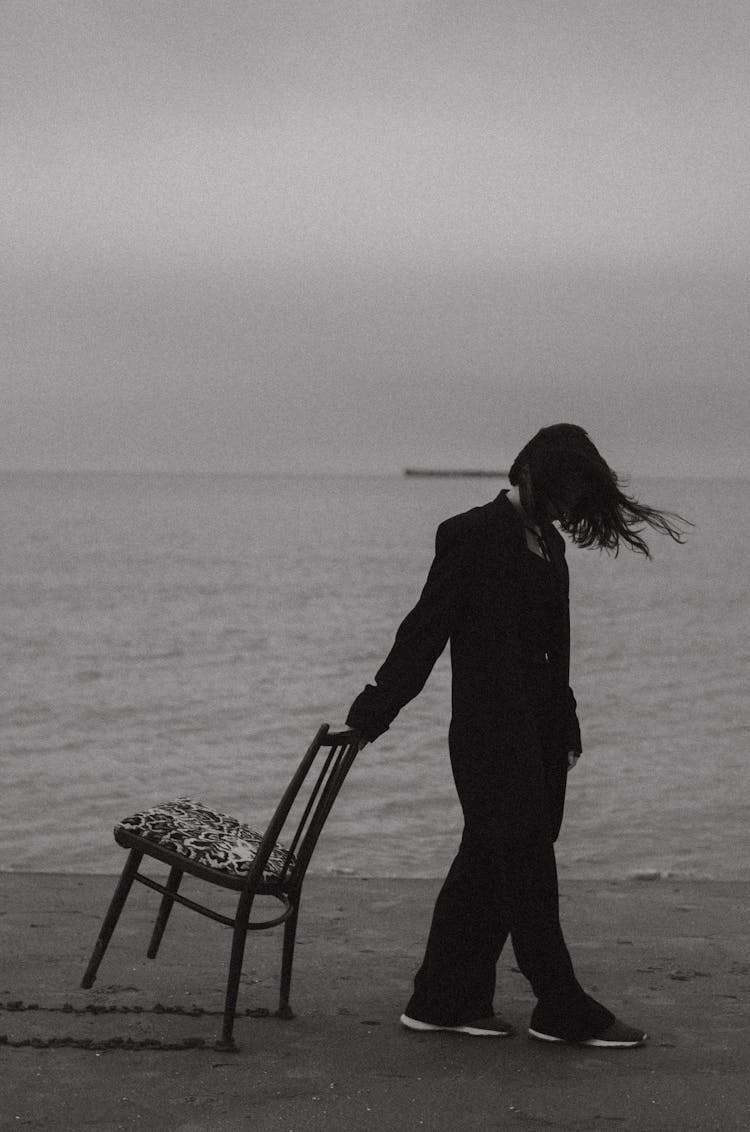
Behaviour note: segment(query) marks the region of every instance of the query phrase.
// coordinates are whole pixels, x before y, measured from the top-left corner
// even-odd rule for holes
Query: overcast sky
[[[504,466],[537,428],[561,419],[582,423],[623,473],[749,474],[750,6],[746,0],[255,0],[41,0],[0,3],[3,328],[0,347],[0,466],[7,468],[399,471],[404,464]]]

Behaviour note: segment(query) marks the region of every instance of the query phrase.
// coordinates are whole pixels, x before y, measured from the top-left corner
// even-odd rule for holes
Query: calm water
[[[0,750],[3,779],[0,869],[118,870],[123,856],[110,837],[113,821],[143,804],[187,793],[253,821],[267,817],[283,781],[322,719],[339,726],[351,700],[382,661],[400,619],[417,597],[430,561],[434,528],[442,518],[496,495],[503,480],[411,480],[395,477],[291,477],[0,474],[2,524]],[[678,510],[697,522],[685,548],[654,535],[655,561],[571,549],[574,687],[579,700],[586,752],[570,781],[566,821],[559,845],[560,871],[581,877],[650,873],[750,879],[747,688],[750,588],[746,549],[750,507],[747,482],[653,479],[632,485],[649,502]],[[387,734],[360,755],[319,848],[315,867],[376,875],[435,876],[447,868],[461,831],[446,754],[450,670],[443,656],[426,687]]]

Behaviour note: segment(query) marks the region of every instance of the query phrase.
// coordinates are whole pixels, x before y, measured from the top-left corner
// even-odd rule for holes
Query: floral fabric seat
[[[115,837],[119,830],[142,837],[193,862],[233,876],[242,876],[249,871],[255,859],[263,836],[233,817],[211,809],[201,802],[186,798],[164,802],[125,818],[115,826]],[[263,873],[263,882],[270,883],[277,881],[295,865],[294,857],[278,842],[269,857]]]

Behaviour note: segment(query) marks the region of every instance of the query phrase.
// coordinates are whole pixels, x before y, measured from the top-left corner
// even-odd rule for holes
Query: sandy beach
[[[534,1129],[732,1130],[747,1127],[748,1094],[747,1003],[750,981],[747,912],[750,883],[680,881],[568,882],[563,886],[562,919],[582,983],[626,1018],[647,1028],[652,1039],[644,1049],[615,1052],[535,1043],[524,1033],[533,999],[509,952],[501,961],[496,1005],[519,1026],[516,1038],[492,1040],[408,1033],[397,1022],[422,950],[438,881],[309,877],[300,925],[292,1002],[297,1016],[287,1023],[273,1017],[280,942],[277,930],[250,937],[243,979],[235,1054],[219,1053],[212,1047],[218,1028],[229,941],[227,930],[177,908],[156,962],[144,958],[156,897],[140,887],[132,895],[91,992],[80,990],[80,978],[111,892],[113,879],[101,876],[0,873],[0,928],[4,970],[0,979],[1,1128],[54,1131],[154,1129],[158,1132],[299,1132],[303,1130]]]

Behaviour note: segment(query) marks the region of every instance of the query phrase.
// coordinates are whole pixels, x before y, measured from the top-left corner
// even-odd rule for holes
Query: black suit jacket
[[[507,834],[542,834],[560,823],[549,814],[548,783],[550,762],[564,760],[568,750],[582,750],[575,700],[569,685],[569,651],[568,575],[563,537],[552,527],[550,539],[560,602],[559,630],[550,657],[559,718],[557,751],[550,752],[539,731],[539,722],[529,693],[535,661],[526,629],[530,574],[523,557],[528,554],[522,521],[503,491],[495,500],[444,521],[437,529],[435,557],[420,598],[399,627],[392,648],[372,683],[354,700],[346,722],[371,741],[386,731],[402,707],[420,692],[445,645],[450,642],[452,674],[452,713],[449,742],[453,772],[466,819],[500,825]]]

